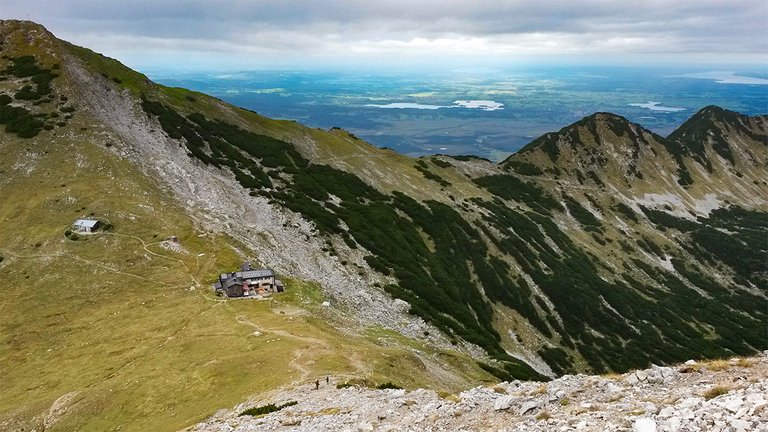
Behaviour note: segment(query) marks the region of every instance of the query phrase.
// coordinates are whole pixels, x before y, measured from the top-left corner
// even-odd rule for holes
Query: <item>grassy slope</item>
[[[379,336],[342,334],[324,321],[301,311],[315,306],[323,299],[316,287],[289,280],[289,293],[269,302],[216,300],[206,289],[219,270],[234,268],[240,260],[230,239],[211,235],[201,237],[182,210],[128,163],[107,152],[96,130],[74,118],[74,124],[58,130],[54,145],[48,131],[29,141],[0,132],[3,205],[0,209],[0,251],[3,294],[0,299],[0,375],[4,378],[0,397],[0,428],[39,425],[54,402],[63,395],[59,420],[51,430],[111,430],[123,424],[123,430],[175,430],[262,391],[294,382],[305,382],[327,374],[351,376],[370,374],[373,380],[398,382],[410,386],[436,385],[417,371],[424,366],[404,349],[380,346]],[[115,231],[70,242],[62,233],[74,219],[91,214],[110,220]],[[190,254],[177,254],[161,248],[158,242],[171,235],[176,235]],[[455,357],[468,378],[487,378],[468,360]]]

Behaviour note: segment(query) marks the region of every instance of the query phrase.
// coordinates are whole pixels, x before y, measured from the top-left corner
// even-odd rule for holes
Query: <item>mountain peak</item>
[[[17,33],[23,35],[27,45],[32,45],[37,38],[41,36],[48,40],[55,39],[55,36],[43,26],[34,22],[26,20],[0,20],[0,42],[6,42],[5,39]]]
[[[619,115],[607,112],[596,112],[556,132],[543,135],[522,148],[519,152],[511,156],[501,163],[505,167],[509,167],[510,161],[517,160],[525,154],[533,160],[541,159],[533,153],[544,152],[556,171],[564,168],[568,170],[570,165],[604,165],[607,154],[624,153],[631,149],[632,159],[637,159],[640,147],[647,147],[649,139],[655,138],[655,134]]]
[[[34,55],[41,63],[49,65],[58,62],[58,55],[60,47],[60,41],[49,31],[43,26],[32,21],[14,20],[0,20],[0,50],[7,58],[19,57],[29,55]]]
[[[608,135],[612,134],[619,137],[631,134],[638,134],[643,128],[639,125],[630,121],[625,117],[609,112],[596,112],[575,123],[574,126],[590,125],[595,135],[601,135],[607,138]],[[599,125],[603,126],[608,130],[595,131],[595,127]]]
[[[9,20],[0,20],[0,31],[15,30],[20,30],[27,31],[34,30],[45,31],[46,33],[50,33],[44,26],[35,22],[27,20],[7,19]]]
[[[746,120],[750,117],[715,105],[710,105],[701,109],[697,112],[677,130],[673,134],[679,131],[684,131],[691,126],[703,121],[711,121],[718,122],[721,124],[709,123],[708,125],[716,129],[722,128],[724,126],[729,126],[734,127]]]
[[[708,148],[733,167],[737,164],[735,154],[742,152],[734,147],[729,137],[732,134],[739,134],[761,143],[767,144],[765,137],[768,132],[768,122],[765,116],[759,116],[751,117],[713,105],[709,105],[700,110],[667,137],[666,146],[672,154],[690,156],[709,172],[713,172],[712,155],[708,155]]]

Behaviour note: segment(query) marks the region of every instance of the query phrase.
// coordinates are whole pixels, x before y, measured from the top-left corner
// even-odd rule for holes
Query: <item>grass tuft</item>
[[[707,400],[709,400],[728,393],[731,390],[727,387],[718,385],[718,386],[713,387],[708,390],[701,395]]]
[[[705,364],[705,368],[713,372],[721,371],[729,369],[731,366],[727,360],[715,360],[709,362]]]

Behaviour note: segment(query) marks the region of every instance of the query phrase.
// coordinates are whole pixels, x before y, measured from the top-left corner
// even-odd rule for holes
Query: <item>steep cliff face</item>
[[[390,334],[370,340],[403,350],[376,371],[392,373],[400,367],[405,386],[437,381],[448,386],[466,383],[469,377],[536,378],[580,371],[617,371],[701,357],[745,355],[767,348],[764,331],[768,285],[766,236],[768,232],[768,118],[747,116],[706,106],[666,139],[618,116],[601,112],[536,140],[500,164],[477,159],[436,156],[414,159],[373,147],[342,130],[322,131],[266,118],[197,92],[160,86],[111,59],[58,40],[41,27],[26,22],[0,22],[2,48],[0,92],[0,144],[6,156],[1,164],[0,192],[15,198],[4,214],[17,232],[35,232],[16,215],[37,214],[47,205],[65,206],[47,216],[33,242],[57,251],[60,260],[74,246],[61,238],[59,227],[67,224],[64,211],[86,213],[93,207],[131,228],[150,260],[152,236],[179,223],[194,238],[212,238],[210,248],[201,244],[180,272],[199,291],[225,266],[245,255],[285,275],[320,286],[306,301],[308,321],[319,317],[350,333],[333,334],[380,360],[380,352],[355,338],[360,334]],[[14,262],[41,256],[8,230],[0,254],[17,258],[0,262],[0,269],[12,269],[20,291],[6,307],[35,309],[19,293],[32,287]],[[142,285],[163,272],[156,263],[137,266],[120,245],[119,260],[98,268],[135,275]],[[29,206],[18,197],[39,180],[40,206]],[[332,310],[312,309],[319,295],[333,303]],[[85,192],[51,192],[77,181]],[[335,357],[347,352],[335,344],[320,344]],[[92,253],[74,266],[85,269],[95,259]],[[163,203],[173,217],[157,222]],[[425,381],[409,380],[408,375],[423,374]],[[13,326],[24,326],[24,316],[16,317]],[[221,263],[202,257],[227,256]],[[467,368],[468,354],[479,363]],[[73,164],[77,169],[67,171],[61,164]]]
[[[666,139],[612,114],[597,113],[561,130],[539,138],[501,164],[508,175],[477,180],[494,185],[492,190],[504,198],[516,198],[508,191],[519,188],[509,178],[516,177],[549,192],[564,205],[561,211],[553,211],[554,219],[602,269],[595,272],[600,278],[580,284],[579,277],[566,276],[558,290],[570,298],[561,299],[556,311],[568,310],[581,318],[572,324],[613,322],[603,329],[585,325],[599,334],[597,346],[604,344],[621,326],[622,319],[606,318],[617,313],[637,336],[618,336],[623,342],[613,348],[635,350],[640,341],[657,332],[642,328],[646,323],[667,322],[668,330],[652,324],[670,344],[670,352],[685,347],[689,337],[704,329],[689,331],[690,322],[673,317],[686,315],[695,322],[720,329],[716,344],[727,344],[725,335],[739,333],[736,327],[726,330],[729,325],[715,324],[699,309],[720,310],[722,314],[745,309],[737,304],[765,302],[765,267],[748,257],[753,253],[763,258],[766,252],[759,239],[765,231],[766,183],[763,179],[766,166],[766,116],[749,117],[707,106]],[[755,332],[743,346],[747,350],[762,347],[755,324],[761,319],[761,313],[753,309],[749,326]],[[651,301],[654,319],[635,320],[647,301]],[[714,298],[723,298],[730,306],[704,305]],[[733,256],[752,264],[738,265]],[[577,305],[591,304],[580,314]],[[608,357],[620,357],[609,350],[603,354]],[[600,288],[607,280],[615,288]],[[549,298],[559,298],[553,287]],[[650,346],[639,349],[647,352]]]

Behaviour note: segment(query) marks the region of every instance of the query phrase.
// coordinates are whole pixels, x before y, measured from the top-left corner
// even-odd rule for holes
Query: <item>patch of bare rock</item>
[[[480,386],[446,398],[431,390],[378,390],[363,388],[337,388],[333,380],[316,390],[314,382],[258,397],[229,411],[223,410],[207,420],[187,429],[191,432],[303,431],[584,431],[684,432],[697,431],[726,432],[768,431],[768,351],[761,356],[709,362],[689,362],[674,368],[657,366],[621,375],[593,376],[583,375],[565,376],[546,383],[514,381],[491,386]],[[277,405],[296,400],[297,404],[263,416],[238,416],[246,408],[272,403]]]

